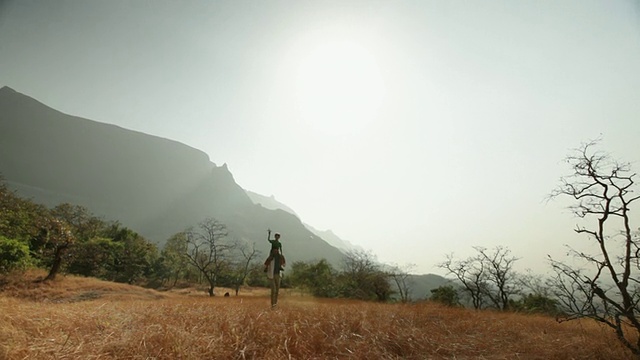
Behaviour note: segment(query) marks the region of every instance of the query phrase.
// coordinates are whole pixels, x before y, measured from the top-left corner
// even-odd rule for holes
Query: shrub
[[[516,301],[513,301],[511,305],[514,310],[516,311],[532,313],[539,313],[546,314],[554,316],[558,315],[562,312],[559,309],[558,301],[543,295],[537,294],[529,294]]]
[[[432,290],[431,291],[432,294],[429,299],[432,301],[438,302],[450,306],[460,306],[460,300],[458,292],[454,287],[450,285],[442,286]]]
[[[15,239],[9,239],[0,235],[0,271],[5,272],[17,269],[24,269],[30,264],[31,260],[29,252],[29,248],[27,244]]]

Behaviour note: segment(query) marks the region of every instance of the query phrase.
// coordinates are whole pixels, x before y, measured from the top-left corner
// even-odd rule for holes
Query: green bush
[[[67,271],[72,274],[95,277],[107,280],[112,278],[112,273],[116,260],[115,258],[118,247],[111,239],[105,238],[94,238],[86,242],[76,244],[73,250],[73,256],[71,257],[67,266]]]
[[[331,265],[324,259],[314,262],[297,262],[293,263],[288,283],[290,286],[303,288],[309,290],[311,294],[318,297],[333,298],[338,296],[337,281],[337,277],[336,272]]]
[[[0,236],[0,271],[5,272],[17,269],[23,269],[29,265],[31,261],[28,245],[18,240],[5,238],[7,237]]]
[[[432,289],[431,292],[432,293],[429,299],[449,306],[460,306],[460,300],[458,292],[454,287],[450,285],[442,286],[435,289]]]
[[[528,294],[520,299],[512,302],[511,307],[514,310],[519,312],[538,313],[556,316],[561,313],[559,306],[558,301],[549,297],[539,294]]]

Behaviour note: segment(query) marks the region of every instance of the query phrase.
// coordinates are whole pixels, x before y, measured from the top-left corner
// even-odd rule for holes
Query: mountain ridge
[[[355,245],[348,241],[340,238],[331,230],[319,230],[308,224],[303,222],[304,226],[309,230],[332,246],[336,247],[344,253],[351,251],[364,251],[364,249],[360,246]],[[297,217],[300,218],[295,211],[285,204],[277,200],[274,195],[268,196],[262,195],[249,190],[245,190],[250,199],[256,204],[260,204],[266,208],[274,210],[279,209],[288,212]]]
[[[0,92],[0,173],[8,184],[20,194],[51,207],[63,202],[85,206],[96,215],[111,220],[117,220],[160,245],[173,234],[198,223],[208,217],[214,217],[226,224],[232,236],[249,243],[254,242],[266,253],[269,244],[264,240],[267,228],[273,228],[282,233],[285,247],[292,259],[306,261],[324,257],[334,264],[340,264],[342,253],[306,229],[298,218],[285,212],[269,210],[254,204],[234,179],[226,164],[219,166],[212,162],[206,153],[179,142],[83,118],[65,114],[8,87],[3,87]]]

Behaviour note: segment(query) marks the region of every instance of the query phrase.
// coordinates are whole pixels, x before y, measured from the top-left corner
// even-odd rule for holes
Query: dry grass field
[[[627,359],[632,355],[620,346],[610,330],[588,321],[559,324],[549,317],[448,308],[429,303],[408,305],[368,303],[342,300],[320,300],[285,292],[277,308],[271,310],[266,289],[241,291],[240,296],[210,298],[192,290],[161,292],[125,285],[69,276],[50,283],[33,283],[34,272],[25,278],[12,280],[4,284],[0,297],[0,359],[593,359]]]

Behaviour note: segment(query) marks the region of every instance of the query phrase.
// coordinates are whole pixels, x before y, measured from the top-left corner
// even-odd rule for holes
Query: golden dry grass
[[[179,293],[163,292],[81,278],[67,277],[52,284],[32,284],[20,290],[18,285],[0,294],[0,359],[316,359],[626,359],[631,355],[622,348],[609,330],[587,321],[558,324],[549,317],[448,308],[428,303],[412,305],[382,304],[340,300],[321,300],[285,293],[276,309],[270,309],[266,290],[254,291],[251,295],[226,297],[188,296]],[[95,291],[101,296],[78,298],[79,293]],[[57,301],[45,300],[52,295]]]

